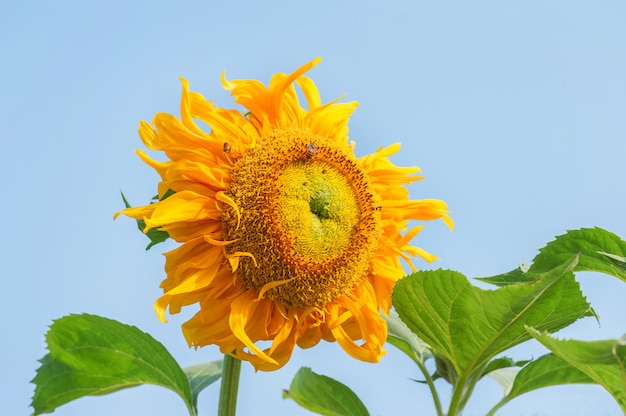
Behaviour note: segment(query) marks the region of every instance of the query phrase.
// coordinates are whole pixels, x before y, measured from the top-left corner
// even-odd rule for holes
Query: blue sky
[[[310,73],[326,102],[343,94],[362,103],[351,120],[350,131],[358,156],[401,140],[403,151],[392,159],[398,165],[420,165],[427,179],[410,187],[412,198],[432,197],[447,200],[457,227],[451,234],[442,223],[430,224],[414,243],[440,256],[442,260],[422,268],[440,267],[458,270],[470,277],[496,274],[530,261],[538,248],[568,229],[599,226],[626,237],[624,179],[626,175],[626,3],[622,1],[389,1],[241,2],[56,1],[4,2],[0,5],[0,147],[5,160],[0,166],[4,196],[0,211],[4,220],[0,262],[4,298],[0,305],[1,351],[4,357],[3,414],[26,415],[34,386],[28,383],[45,352],[44,335],[51,320],[70,313],[89,312],[138,326],[162,342],[184,366],[221,357],[216,347],[189,351],[179,329],[192,310],[172,317],[166,326],[158,321],[152,308],[163,273],[162,246],[145,253],[146,241],[129,219],[112,220],[112,214],[121,208],[120,188],[133,204],[142,204],[155,194],[157,175],[137,158],[133,150],[141,145],[136,132],[140,119],[150,120],[159,110],[178,114],[181,75],[189,79],[192,88],[228,108],[234,105],[218,80],[223,69],[229,78],[254,78],[267,82],[272,72],[287,72],[320,55],[324,61]],[[427,388],[408,380],[420,376],[410,362],[392,347],[379,365],[365,364],[348,358],[336,344],[323,344],[311,350],[297,350],[289,364],[279,372],[255,374],[249,364],[243,367],[239,407],[241,415],[300,415],[310,414],[280,396],[297,370],[303,365],[346,383],[363,399],[373,415],[434,414]],[[537,391],[509,403],[497,415],[617,415],[620,411],[607,392],[596,386],[566,386]],[[601,327],[589,317],[559,335],[584,339],[616,339],[626,332],[626,285],[612,277],[587,273],[579,276],[583,290],[600,316]],[[56,410],[58,416],[127,414],[184,415],[185,407],[175,394],[149,385],[101,397],[81,399]],[[465,414],[480,416],[503,394],[496,383],[486,379],[479,387]],[[218,388],[214,385],[200,396],[200,413],[214,414]],[[531,342],[513,350],[516,358],[538,357],[544,350]]]

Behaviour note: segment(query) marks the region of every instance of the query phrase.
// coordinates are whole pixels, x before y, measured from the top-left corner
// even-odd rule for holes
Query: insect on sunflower
[[[303,74],[320,62],[317,58],[289,74],[276,73],[267,87],[255,80],[228,80],[222,75],[222,85],[247,112],[217,107],[198,93],[189,91],[187,80],[182,79],[181,119],[165,113],[155,115],[152,125],[142,120],[138,133],[147,148],[165,152],[168,162],[155,161],[139,149],[138,155],[160,174],[159,201],[145,206],[125,209],[120,213],[145,222],[145,232],[154,228],[165,232],[181,246],[165,254],[166,279],[161,284],[164,294],[154,303],[157,314],[164,322],[167,309],[173,315],[187,305],[199,303],[199,311],[183,325],[183,333],[190,346],[218,345],[222,352],[250,362],[258,370],[277,370],[289,360],[295,346],[308,349],[323,340],[337,342],[351,357],[368,362],[380,361],[388,330],[380,312],[389,313],[393,286],[404,274],[400,259],[405,259],[412,268],[411,258],[416,255],[430,262],[436,257],[408,243],[423,227],[407,229],[410,220],[442,220],[452,228],[446,204],[439,200],[409,200],[406,185],[422,178],[417,167],[395,167],[388,158],[399,151],[399,143],[358,158],[354,155],[354,143],[348,140],[348,119],[359,103],[322,103],[316,85]],[[302,108],[295,90],[298,85],[308,105]],[[204,121],[211,131],[204,131],[194,120]],[[269,340],[267,349],[258,345]]]

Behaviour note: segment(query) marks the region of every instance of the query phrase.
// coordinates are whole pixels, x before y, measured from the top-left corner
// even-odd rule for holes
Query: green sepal
[[[146,248],[148,250],[157,244],[164,242],[170,238],[169,234],[158,227],[156,228],[152,228],[145,233],[146,224],[144,220],[136,220],[137,224],[139,230],[149,238],[150,242]],[[126,208],[131,208],[131,206],[125,197],[123,193],[121,193],[122,198]],[[164,196],[160,200],[163,200],[175,193],[169,189]],[[152,198],[152,200],[159,200],[158,196]]]

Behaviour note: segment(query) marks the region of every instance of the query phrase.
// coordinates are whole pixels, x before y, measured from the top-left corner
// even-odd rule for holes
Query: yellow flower
[[[167,278],[160,284],[165,293],[154,303],[158,316],[164,322],[166,310],[175,315],[183,306],[199,303],[199,312],[183,325],[183,333],[191,347],[217,344],[222,352],[251,362],[257,370],[272,371],[287,363],[296,344],[302,348],[312,347],[321,340],[336,341],[351,357],[370,362],[380,361],[387,335],[386,323],[379,312],[389,313],[392,287],[404,274],[401,257],[411,265],[411,257],[417,255],[430,262],[436,257],[408,243],[422,229],[421,225],[404,232],[410,220],[442,219],[452,228],[445,203],[438,200],[409,200],[405,185],[420,179],[418,167],[402,168],[394,166],[387,157],[399,151],[399,143],[357,159],[347,136],[349,118],[358,103],[322,103],[315,84],[303,75],[320,61],[316,59],[290,74],[276,73],[267,88],[257,80],[222,80],[223,85],[247,111],[242,115],[239,111],[219,108],[196,92],[189,92],[187,80],[182,79],[181,119],[159,112],[151,125],[142,120],[139,131],[143,143],[150,149],[164,151],[169,161],[157,162],[138,150],[139,156],[160,174],[159,202],[122,211],[126,216],[145,221],[147,230],[155,228],[166,232],[182,245],[165,254]],[[300,88],[308,107],[300,105],[294,83]],[[208,133],[194,121],[199,120],[212,128]]]

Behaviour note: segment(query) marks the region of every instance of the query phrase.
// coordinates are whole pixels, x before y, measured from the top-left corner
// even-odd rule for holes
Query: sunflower
[[[139,149],[137,155],[161,175],[156,203],[124,210],[120,213],[145,222],[145,232],[154,229],[165,232],[181,245],[165,254],[166,279],[161,284],[164,293],[155,303],[156,312],[163,322],[167,310],[174,315],[187,305],[199,303],[199,311],[183,325],[183,333],[190,346],[219,345],[221,352],[249,361],[258,370],[276,370],[288,361],[296,344],[307,349],[324,340],[337,342],[352,358],[375,363],[381,358],[388,331],[381,313],[389,314],[393,284],[404,275],[401,258],[414,268],[410,257],[418,256],[431,263],[437,257],[408,243],[423,227],[407,228],[410,220],[442,220],[452,228],[445,202],[437,200],[409,200],[406,185],[422,178],[417,167],[395,167],[388,158],[399,151],[399,143],[358,159],[348,138],[348,119],[359,103],[322,103],[316,85],[303,74],[320,62],[317,58],[290,74],[276,73],[267,87],[255,80],[228,80],[222,75],[222,85],[246,111],[219,108],[198,93],[189,91],[187,80],[182,79],[181,119],[165,113],[156,114],[151,125],[142,120],[138,133],[147,148],[164,152],[169,161],[158,162]],[[306,109],[299,103],[296,84],[307,103]],[[201,128],[196,119],[211,127],[209,133]]]

